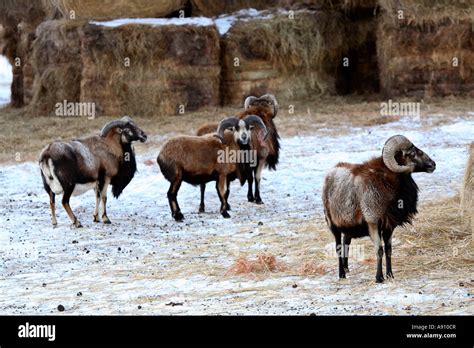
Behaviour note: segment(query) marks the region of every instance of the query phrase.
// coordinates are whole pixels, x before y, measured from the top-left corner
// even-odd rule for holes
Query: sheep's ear
[[[117,133],[120,134],[124,131],[120,128],[117,128]]]

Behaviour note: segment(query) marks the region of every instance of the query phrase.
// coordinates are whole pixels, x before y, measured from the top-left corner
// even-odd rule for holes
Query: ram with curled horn
[[[279,110],[278,102],[273,94],[266,94],[259,97],[249,96],[244,100],[244,109],[237,113],[236,117],[242,119],[250,115],[256,115],[261,118],[266,127],[266,131],[265,135],[260,129],[255,132],[250,145],[251,149],[257,151],[257,165],[253,167],[246,166],[245,171],[245,178],[248,184],[248,189],[247,198],[249,202],[254,202],[257,204],[263,204],[260,193],[261,189],[260,185],[263,169],[266,167],[271,170],[275,170],[279,160],[280,145],[279,140],[280,138],[274,120]],[[217,123],[207,123],[198,128],[197,135],[202,135],[211,133],[216,131],[217,127]],[[205,185],[201,185],[201,195],[204,197]],[[252,187],[255,181],[255,189]]]
[[[387,140],[382,151],[382,156],[374,158],[361,164],[338,163],[326,176],[322,194],[325,215],[328,226],[335,238],[339,262],[339,278],[345,278],[348,271],[348,261],[349,247],[352,238],[369,236],[374,244],[377,261],[376,282],[383,282],[382,259],[385,252],[386,270],[386,276],[393,278],[391,262],[392,246],[392,236],[395,228],[411,222],[417,212],[418,192],[418,187],[412,177],[412,173],[419,172],[432,173],[436,167],[435,162],[403,135],[396,135]]]
[[[263,121],[257,115],[249,115],[242,119],[231,117],[225,118],[218,124],[214,133],[201,136],[180,136],[169,139],[163,146],[158,156],[157,161],[164,176],[171,184],[167,194],[172,216],[177,221],[182,221],[184,217],[180,209],[177,199],[178,191],[183,181],[193,185],[199,185],[203,186],[210,181],[216,181],[216,189],[221,202],[220,212],[224,218],[229,218],[230,207],[228,203],[230,182],[238,178],[242,185],[245,180],[245,167],[249,164],[241,160],[241,156],[234,156],[234,160],[226,159],[222,154],[233,154],[250,153],[249,145],[252,140],[255,126],[263,131],[264,138],[267,133],[267,129]],[[199,212],[204,212],[204,199],[202,190]]]
[[[99,203],[102,202],[103,211],[101,220],[105,223],[111,223],[106,211],[107,189],[110,183],[114,197],[118,198],[124,189],[132,179],[136,171],[136,164],[134,150],[131,144],[135,141],[145,142],[147,138],[145,132],[138,127],[130,117],[126,116],[120,119],[109,122],[102,128],[100,135],[66,142],[56,141],[45,147],[40,156],[39,163],[43,185],[50,198],[50,206],[53,225],[57,225],[55,206],[55,196],[62,194],[62,204],[74,226],[81,227],[82,225],[72,211],[69,202],[71,195],[81,194],[91,189],[95,190],[96,204],[93,216],[93,222],[99,222]]]

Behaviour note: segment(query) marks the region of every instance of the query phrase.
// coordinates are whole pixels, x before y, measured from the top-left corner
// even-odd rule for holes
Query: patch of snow
[[[6,104],[10,102],[11,94],[11,86],[13,78],[12,71],[12,67],[11,65],[5,56],[0,56],[0,105]]]
[[[187,25],[206,26],[210,26],[215,24],[211,18],[203,17],[186,17],[184,18],[128,18],[118,19],[107,21],[91,21],[90,23],[92,24],[109,27],[118,27],[124,25],[133,24],[150,25],[154,26],[169,25]]]

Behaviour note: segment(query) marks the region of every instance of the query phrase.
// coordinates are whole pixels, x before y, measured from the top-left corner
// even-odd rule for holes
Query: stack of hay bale
[[[18,106],[31,101],[32,109],[40,115],[54,114],[56,102],[94,102],[99,115],[131,114],[138,115],[177,114],[210,106],[241,106],[246,96],[273,93],[282,101],[310,98],[320,94],[377,93],[380,89],[389,96],[429,97],[454,94],[474,95],[474,14],[472,1],[439,0],[433,4],[430,0],[238,0],[222,1],[196,0],[40,0],[1,0],[0,5],[0,23],[4,28],[0,46],[13,65],[15,57],[21,57],[22,65],[14,68],[13,104]],[[265,10],[244,10],[239,13],[225,14],[249,7]],[[180,19],[183,14],[215,18],[195,17]],[[119,21],[120,18],[141,18],[135,21]],[[168,16],[174,19],[155,19]]]
[[[346,25],[342,14],[335,11],[317,11],[302,10],[292,12],[276,11],[263,14],[259,17],[238,19],[221,39],[223,52],[222,67],[222,101],[224,105],[239,106],[247,95],[258,95],[271,91],[282,99],[307,97],[329,92],[333,93],[336,89],[336,71],[341,64],[343,56],[349,46],[346,40]]]
[[[392,96],[405,96],[424,97],[454,95],[469,95],[474,96],[474,35],[473,31],[474,17],[474,7],[471,1],[456,1],[442,0],[433,2],[429,0],[378,0],[383,12],[379,20],[377,39],[378,57],[381,87],[386,94]]]

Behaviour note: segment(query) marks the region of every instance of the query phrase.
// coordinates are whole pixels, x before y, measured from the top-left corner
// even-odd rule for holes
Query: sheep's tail
[[[44,186],[47,192],[49,188],[49,190],[58,195],[63,193],[63,188],[60,181],[57,176],[56,171],[53,160],[44,150],[40,157],[39,164],[43,181]]]
[[[164,177],[170,182],[174,182],[177,173],[176,166],[174,162],[175,161],[169,161],[161,156],[159,155],[157,159],[160,169]]]

